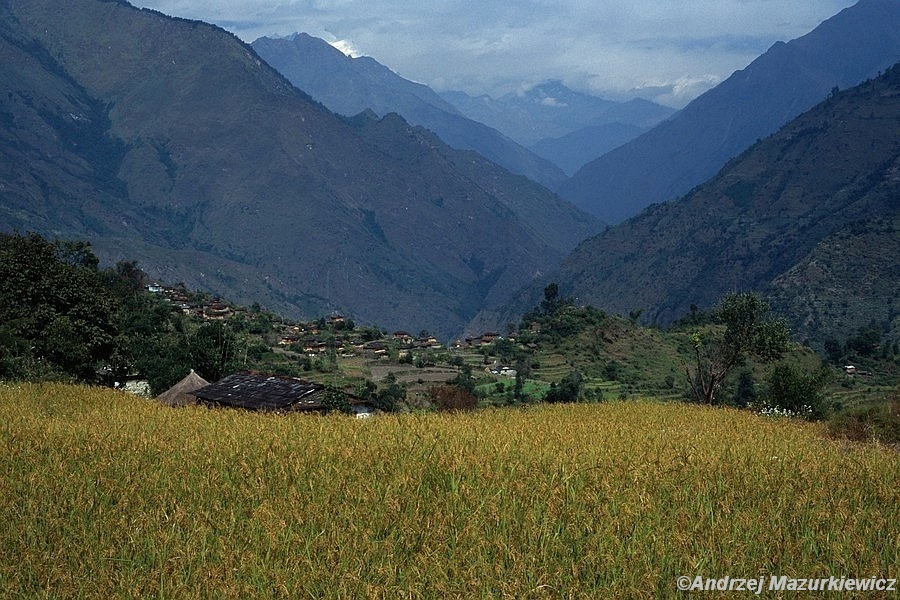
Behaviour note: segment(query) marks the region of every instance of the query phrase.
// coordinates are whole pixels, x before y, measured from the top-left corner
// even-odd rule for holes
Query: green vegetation
[[[764,361],[771,361],[779,358],[787,348],[789,337],[785,324],[768,316],[768,306],[753,294],[728,294],[723,299],[715,315],[716,320],[723,328],[705,336],[698,331],[693,332],[690,337],[694,361],[693,371],[686,367],[691,392],[694,400],[708,404],[722,403],[717,396],[718,392],[728,375],[752,356]]]
[[[516,410],[398,415],[363,421],[338,417],[270,415],[189,407],[175,410],[113,391],[56,384],[0,386],[0,434],[5,450],[0,457],[0,585],[7,597],[317,597],[571,597],[638,598],[674,597],[677,575],[744,576],[895,575],[900,564],[897,542],[900,479],[895,452],[878,446],[850,446],[825,439],[818,424],[767,419],[744,411],[648,401],[545,405]]]
[[[125,381],[131,373],[142,373],[156,393],[163,391],[194,367],[205,379],[216,380],[249,362],[248,356],[252,350],[251,340],[235,331],[239,324],[188,318],[180,307],[145,291],[146,275],[132,262],[120,262],[115,269],[98,270],[98,261],[88,244],[81,242],[48,241],[34,234],[23,235],[0,235],[0,379],[69,378],[84,382]]]
[[[767,316],[765,304],[752,294],[726,296],[717,312],[692,311],[667,331],[640,326],[636,312],[626,318],[575,305],[553,285],[547,286],[543,301],[504,336],[489,333],[448,350],[424,330],[416,337],[400,332],[391,336],[372,326],[361,327],[340,314],[308,322],[291,322],[256,305],[246,309],[177,287],[148,292],[146,276],[134,261],[101,271],[89,245],[79,242],[50,242],[32,234],[0,237],[4,278],[0,279],[0,377],[9,380],[63,379],[110,385],[136,378],[146,379],[153,395],[163,392],[193,369],[210,382],[241,369],[312,379],[364,398],[383,411],[454,410],[545,402],[592,402],[650,396],[673,399],[689,399],[753,409],[771,415],[823,419],[835,414],[837,428],[855,429],[854,420],[836,419],[849,410],[891,423],[894,418],[881,398],[897,386],[897,356],[885,350],[876,329],[863,327],[844,343],[829,346],[831,360],[866,359],[867,369],[844,374],[842,361],[827,367],[808,349],[787,342],[783,325]],[[773,366],[765,363],[783,353],[785,359]],[[336,398],[331,407],[339,411],[347,407]]]

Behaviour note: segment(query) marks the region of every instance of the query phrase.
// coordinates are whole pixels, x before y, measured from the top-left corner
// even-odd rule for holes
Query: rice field
[[[270,415],[198,408],[172,409],[114,391],[54,384],[0,385],[0,590],[9,598],[649,598],[678,596],[677,577],[900,577],[900,471],[897,451],[871,445],[849,445],[826,440],[817,425],[766,419],[746,412],[646,401],[486,410],[472,413],[388,415],[362,421],[340,416]]]

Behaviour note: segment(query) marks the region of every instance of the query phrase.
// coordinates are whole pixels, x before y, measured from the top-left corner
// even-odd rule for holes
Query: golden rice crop
[[[900,572],[900,474],[896,452],[875,446],[854,446],[825,440],[816,425],[766,419],[744,412],[647,401],[492,410],[464,414],[388,415],[373,419],[261,414],[199,408],[174,409],[112,391],[52,384],[0,386],[0,587],[13,597],[342,597],[614,597],[629,598],[674,596],[677,576],[897,577]]]

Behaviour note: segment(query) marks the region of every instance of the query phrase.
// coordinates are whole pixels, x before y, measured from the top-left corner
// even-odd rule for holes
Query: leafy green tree
[[[242,359],[245,354],[245,344],[230,328],[227,324],[219,321],[202,324],[190,338],[188,347],[193,367],[201,376],[210,381],[216,381],[240,368]]]
[[[463,363],[459,368],[459,371],[456,377],[447,381],[447,384],[455,386],[465,390],[470,393],[474,393],[475,389],[475,382],[473,376],[473,370],[471,365],[467,363]]]
[[[514,385],[513,396],[515,400],[521,402],[526,401],[528,397],[524,390],[526,380],[531,374],[532,365],[530,357],[522,355],[516,360],[515,367],[516,372]]]
[[[788,364],[780,363],[773,368],[768,377],[768,385],[765,397],[765,402],[768,407],[783,410],[810,419],[820,419],[827,415],[826,405],[823,391],[826,381],[826,375],[823,370],[816,373],[806,373]]]
[[[69,266],[85,268],[91,271],[98,271],[99,260],[93,252],[90,243],[85,241],[77,241],[57,240],[51,243],[55,248],[55,253],[58,259]]]
[[[142,375],[147,380],[153,394],[157,395],[165,391],[188,374],[193,367],[186,336],[175,332],[161,332],[152,336],[134,340],[141,350],[132,355],[133,365]]]
[[[745,407],[752,403],[756,400],[756,391],[752,370],[746,369],[739,374],[738,382],[734,397],[734,404],[739,407]]]
[[[398,382],[395,373],[388,373],[383,380],[383,385],[377,393],[371,396],[377,408],[389,412],[395,411],[398,407],[400,403],[406,399],[406,389]]]
[[[882,341],[881,331],[873,325],[859,328],[847,341],[846,344],[847,351],[854,353],[860,357],[871,357],[877,354]]]
[[[7,365],[41,364],[81,380],[92,381],[97,378],[97,369],[112,355],[116,330],[116,317],[119,307],[118,300],[108,292],[96,268],[98,262],[87,243],[50,242],[34,233],[25,235],[0,235],[0,327],[5,333],[2,339],[11,340],[1,353],[9,358],[18,357]],[[28,377],[27,371],[7,375]]]
[[[551,283],[544,288],[544,299],[541,303],[541,310],[546,315],[552,315],[558,310],[560,306],[559,291],[558,284],[554,283]]]
[[[540,305],[540,313],[546,316],[553,316],[562,308],[573,304],[572,298],[564,298],[560,296],[558,283],[551,283],[544,288],[544,299]]]
[[[787,347],[789,339],[787,327],[783,321],[771,317],[768,313],[769,306],[754,293],[732,293],[723,298],[716,313],[719,327],[706,333],[694,332],[690,337],[694,358],[693,366],[684,365],[692,396],[696,401],[707,404],[720,404],[717,394],[728,374],[751,356],[763,361],[770,361],[780,358]]]
[[[606,364],[604,368],[604,374],[607,380],[611,381],[615,381],[618,379],[621,368],[618,362],[611,358]]]
[[[578,371],[572,371],[557,384],[553,382],[544,399],[547,403],[570,402],[576,402],[580,397],[583,385],[583,377]]]
[[[112,284],[122,297],[133,297],[143,292],[148,280],[148,276],[143,270],[139,268],[136,261],[121,261],[116,264]]]

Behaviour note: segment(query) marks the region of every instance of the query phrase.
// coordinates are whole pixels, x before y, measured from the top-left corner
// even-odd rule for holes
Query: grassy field
[[[900,464],[896,450],[828,441],[818,425],[767,419],[745,412],[645,401],[487,410],[464,414],[390,415],[362,421],[340,416],[267,415],[198,408],[173,409],[107,390],[47,384],[0,386],[0,583],[5,597],[165,597],[288,597],[643,598],[676,596],[677,576],[900,577]]]

